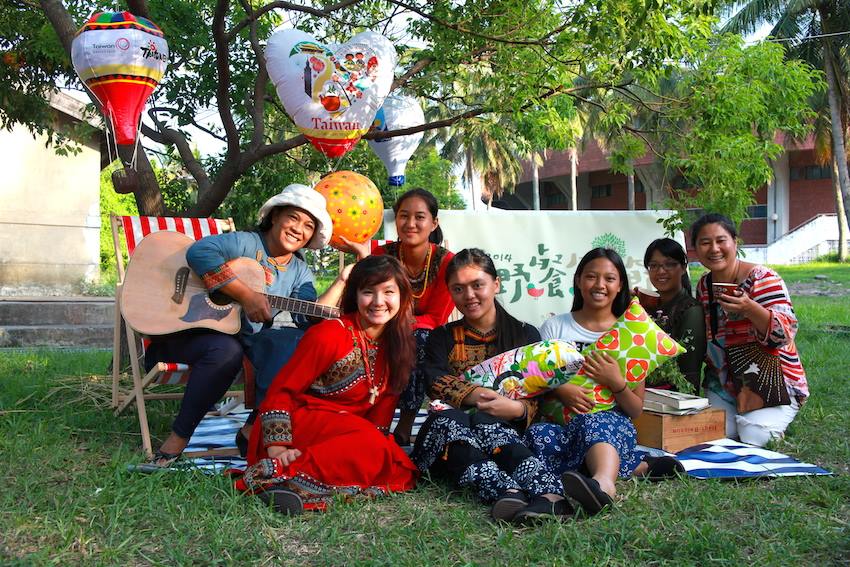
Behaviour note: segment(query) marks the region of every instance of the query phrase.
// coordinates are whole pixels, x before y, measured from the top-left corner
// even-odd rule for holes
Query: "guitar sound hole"
[[[209,295],[209,300],[214,304],[220,306],[227,306],[233,303],[233,299],[227,295],[221,292],[216,291]]]

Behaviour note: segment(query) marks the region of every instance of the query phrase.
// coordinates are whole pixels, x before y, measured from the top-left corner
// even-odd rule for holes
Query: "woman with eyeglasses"
[[[653,241],[646,250],[644,257],[644,266],[648,270],[650,281],[659,295],[658,305],[647,308],[648,313],[662,329],[687,348],[687,352],[676,358],[680,370],[687,380],[694,386],[695,392],[699,393],[701,385],[701,370],[706,350],[706,330],[702,305],[693,297],[686,252],[678,242],[669,238],[661,238]]]

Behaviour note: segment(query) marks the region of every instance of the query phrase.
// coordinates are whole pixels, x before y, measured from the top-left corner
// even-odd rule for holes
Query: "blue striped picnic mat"
[[[220,449],[235,449],[235,435],[250,414],[248,410],[231,413],[226,416],[219,416],[209,415],[204,418],[196,429],[185,451],[204,451]],[[242,468],[246,466],[245,460],[237,456],[214,456],[188,459],[192,468],[210,472],[219,472],[231,467]],[[416,417],[412,431],[413,435],[417,434],[419,429],[427,417],[427,410],[420,410]],[[391,430],[395,427],[399,414],[397,409],[392,423]]]

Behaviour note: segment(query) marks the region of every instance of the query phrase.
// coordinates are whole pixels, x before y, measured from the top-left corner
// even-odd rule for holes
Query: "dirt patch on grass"
[[[789,291],[792,296],[814,296],[841,297],[850,296],[850,289],[839,283],[828,280],[813,280],[815,281],[797,282],[788,284]]]

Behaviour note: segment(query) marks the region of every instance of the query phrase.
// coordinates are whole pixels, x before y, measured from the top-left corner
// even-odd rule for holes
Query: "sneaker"
[[[575,515],[575,511],[566,498],[556,501],[552,501],[542,496],[538,495],[533,497],[530,503],[524,508],[515,514],[513,521],[514,523],[523,524],[529,523],[540,519],[553,518],[558,518]]]
[[[272,488],[258,494],[259,498],[267,505],[271,505],[276,512],[286,515],[292,516],[301,514],[303,511],[303,502],[300,496],[293,491],[283,488]]]
[[[494,520],[500,521],[511,522],[517,513],[529,505],[529,501],[525,493],[518,491],[505,491],[502,495],[491,507],[491,515]]]

